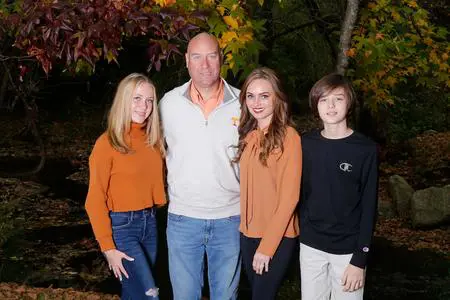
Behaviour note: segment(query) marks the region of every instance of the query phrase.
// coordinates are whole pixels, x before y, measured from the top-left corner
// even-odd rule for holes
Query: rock
[[[395,210],[400,217],[406,218],[410,216],[410,204],[412,196],[414,192],[413,188],[408,184],[404,178],[398,175],[394,175],[389,177],[388,184],[388,191],[391,196],[393,201],[393,205]]]
[[[411,203],[411,219],[414,227],[426,227],[442,225],[450,221],[450,184],[442,188],[434,187],[416,191],[413,195]]]
[[[438,132],[432,129],[428,130],[427,130],[423,132],[423,135],[426,135],[437,134]]]
[[[394,204],[390,201],[378,201],[378,215],[388,218],[392,218],[395,217],[395,211],[393,205]]]

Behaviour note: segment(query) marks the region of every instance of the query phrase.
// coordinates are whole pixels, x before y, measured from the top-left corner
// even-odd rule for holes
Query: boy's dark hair
[[[333,90],[337,88],[343,88],[344,92],[347,97],[348,101],[348,106],[347,115],[351,111],[356,99],[355,93],[352,86],[351,82],[344,76],[336,73],[332,73],[323,77],[318,81],[314,85],[310,91],[309,96],[309,105],[312,111],[315,116],[319,116],[318,109],[317,107],[319,99],[325,96]]]

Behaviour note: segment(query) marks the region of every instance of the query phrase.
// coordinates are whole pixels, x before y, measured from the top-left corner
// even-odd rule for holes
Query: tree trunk
[[[350,49],[352,32],[356,22],[358,13],[359,5],[360,0],[348,0],[347,5],[345,17],[341,27],[340,39],[339,48],[339,52],[337,60],[336,72],[343,75],[348,67],[348,60],[347,51]]]
[[[1,77],[0,86],[0,108],[2,108],[5,106],[4,102],[6,94],[6,92],[8,81],[8,75],[6,71],[5,71],[2,78]]]

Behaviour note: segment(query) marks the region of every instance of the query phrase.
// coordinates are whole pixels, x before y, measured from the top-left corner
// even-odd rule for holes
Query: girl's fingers
[[[129,278],[128,274],[122,264],[120,264],[119,267],[119,269],[127,279]]]

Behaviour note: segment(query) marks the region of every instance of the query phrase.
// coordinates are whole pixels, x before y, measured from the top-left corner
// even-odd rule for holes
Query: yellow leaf
[[[429,53],[430,60],[434,62],[439,60],[435,51],[434,50]]]
[[[230,26],[231,28],[236,29],[239,27],[237,20],[230,16],[224,16],[223,18],[226,24]]]
[[[239,41],[245,44],[246,42],[251,41],[253,40],[253,36],[252,33],[246,32],[248,33],[244,33],[239,36]]]
[[[421,19],[417,20],[416,24],[419,26],[426,26],[427,24],[427,23],[424,19]]]
[[[225,12],[225,8],[222,6],[217,6],[216,9],[219,13],[222,17],[223,16]]]
[[[368,7],[369,9],[373,9],[377,7],[376,3],[372,2],[370,2],[369,4],[368,2]]]
[[[377,72],[376,73],[375,75],[379,78],[383,77],[386,73],[386,71],[382,70]]]
[[[259,5],[262,6],[264,2],[264,0],[258,0]]]
[[[385,100],[386,103],[390,105],[394,105],[394,100],[391,98],[389,98]]]
[[[203,4],[208,5],[212,4],[214,1],[215,0],[203,0]]]
[[[355,57],[356,53],[356,49],[354,48],[352,48],[346,51],[346,56],[351,57]]]
[[[395,21],[399,21],[401,18],[400,14],[396,11],[393,11],[391,14],[391,15]]]
[[[398,80],[395,78],[391,76],[388,76],[384,81],[385,84],[391,87],[394,87]]]
[[[411,75],[413,75],[415,73],[416,69],[417,68],[412,67],[408,67],[407,70],[407,72]]]
[[[418,6],[416,1],[411,1],[408,3],[408,7],[409,6],[413,8],[417,8]]]
[[[433,40],[430,38],[428,37],[424,39],[424,43],[429,46],[431,46],[433,44]]]
[[[230,53],[229,53],[227,54],[226,55],[226,61],[231,61],[233,57],[234,56]]]
[[[223,33],[221,39],[225,42],[229,42],[233,40],[233,39],[237,39],[238,38],[236,32],[232,31],[228,31]]]
[[[448,60],[449,57],[447,53],[443,53],[442,55],[442,59],[445,61]]]
[[[161,7],[164,7],[169,6],[176,3],[176,0],[155,0],[155,3]]]

